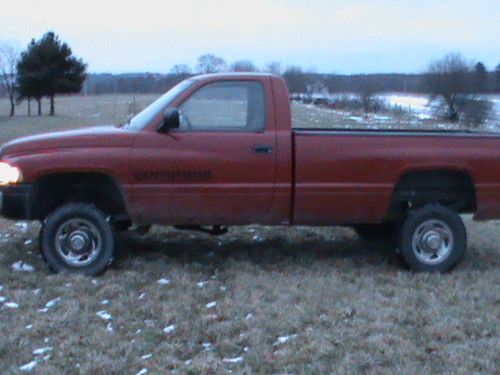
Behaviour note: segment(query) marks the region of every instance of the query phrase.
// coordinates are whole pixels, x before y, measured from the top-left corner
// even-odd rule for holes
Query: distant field
[[[56,116],[52,117],[47,115],[49,102],[43,101],[44,116],[36,116],[36,105],[32,102],[32,117],[27,117],[27,102],[16,108],[18,115],[12,118],[4,115],[8,113],[8,101],[0,98],[0,143],[17,137],[51,131],[97,125],[123,123],[134,110],[134,102],[136,112],[143,108],[156,99],[159,95],[139,95],[135,96],[129,95],[103,95],[99,96],[72,96],[56,98]]]
[[[465,216],[470,248],[458,269],[446,275],[413,274],[404,270],[388,242],[363,242],[350,229],[338,228],[270,227],[250,226],[230,229],[229,233],[221,237],[157,227],[143,238],[132,232],[119,236],[120,250],[115,265],[102,276],[95,278],[51,274],[40,257],[37,244],[39,224],[0,220],[0,374],[20,373],[20,368],[31,368],[35,374],[84,373],[136,374],[146,368],[149,374],[172,373],[314,374],[319,373],[417,374],[442,373],[453,374],[498,373],[500,363],[498,355],[500,308],[500,222],[476,223]],[[38,132],[125,121],[133,102],[133,96],[112,96],[57,98],[56,117],[0,117],[0,141]],[[303,106],[294,106],[295,118],[316,127],[316,121],[330,122],[337,114]],[[157,96],[137,96],[135,100],[138,109]],[[0,114],[7,111],[6,101],[0,101]]]

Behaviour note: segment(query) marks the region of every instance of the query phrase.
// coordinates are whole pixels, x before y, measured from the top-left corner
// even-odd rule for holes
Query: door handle
[[[253,148],[253,152],[259,154],[272,154],[272,147],[268,145],[259,145],[254,147]]]

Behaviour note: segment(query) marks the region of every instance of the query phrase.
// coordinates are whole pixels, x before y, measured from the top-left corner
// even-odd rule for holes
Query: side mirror
[[[157,130],[158,132],[163,134],[168,132],[172,129],[176,129],[179,128],[180,124],[180,119],[179,110],[175,108],[169,108],[164,111],[163,115],[163,119],[162,123],[158,126]]]

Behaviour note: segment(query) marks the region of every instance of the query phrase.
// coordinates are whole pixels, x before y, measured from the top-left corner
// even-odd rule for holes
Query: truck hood
[[[62,131],[42,134],[20,138],[7,143],[1,147],[0,156],[11,155],[16,155],[41,151],[47,151],[61,149],[66,149],[96,147],[128,147],[132,146],[136,132],[113,126],[99,126],[74,130]]]

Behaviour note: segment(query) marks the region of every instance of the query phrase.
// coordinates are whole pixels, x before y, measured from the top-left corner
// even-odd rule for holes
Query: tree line
[[[291,93],[326,92],[333,93],[358,92],[370,85],[378,92],[430,93],[425,83],[426,73],[416,74],[391,73],[383,74],[358,74],[352,75],[328,74],[305,71],[299,67],[293,66],[282,69],[280,63],[272,63],[259,70],[250,60],[243,60],[230,65],[205,63],[206,58],[202,58],[203,64],[198,64],[195,69],[191,69],[188,65],[182,64],[174,66],[170,72],[166,74],[139,73],[127,74],[89,74],[84,85],[83,93],[88,95],[99,94],[128,93],[161,93],[187,77],[197,74],[224,72],[265,72],[283,76],[286,81]],[[485,94],[500,93],[500,63],[494,71],[487,71],[483,64],[479,62],[469,70],[470,81],[474,81],[478,92]]]

